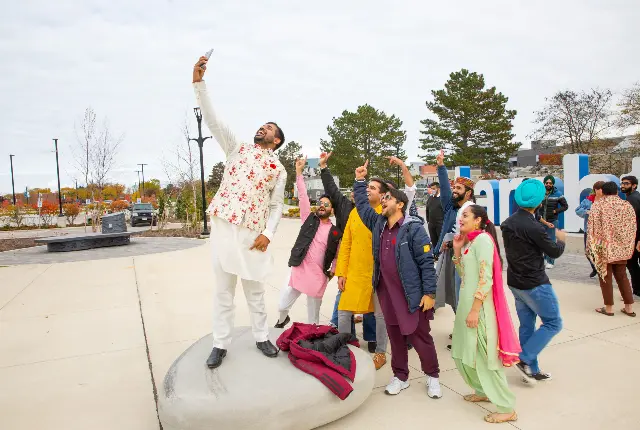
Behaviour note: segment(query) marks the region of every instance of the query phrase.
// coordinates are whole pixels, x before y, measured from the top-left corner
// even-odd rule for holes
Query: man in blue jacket
[[[436,280],[433,257],[430,240],[422,224],[418,219],[405,215],[409,198],[402,192],[392,187],[384,196],[382,202],[382,213],[378,214],[371,208],[367,196],[366,179],[368,160],[365,165],[357,168],[354,189],[356,208],[363,223],[371,230],[374,265],[372,284],[380,302],[393,352],[391,364],[394,375],[385,392],[390,395],[395,395],[409,387],[408,376],[408,355],[407,340],[412,344],[419,356],[423,372],[427,375],[427,395],[432,398],[440,398],[442,394],[439,382],[439,368],[436,350],[430,331],[430,322],[433,318],[433,307],[435,302]]]

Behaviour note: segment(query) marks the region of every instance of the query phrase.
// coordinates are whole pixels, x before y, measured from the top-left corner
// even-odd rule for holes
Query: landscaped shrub
[[[58,204],[48,201],[42,201],[42,205],[41,208],[38,208],[36,203],[33,208],[35,210],[40,214],[41,221],[43,225],[47,226],[52,224],[53,220],[59,213],[59,208]]]
[[[68,203],[63,205],[63,214],[65,215],[67,222],[68,225],[73,225],[75,221],[75,220],[80,213],[80,208],[79,204],[75,203]]]
[[[129,204],[127,201],[123,200],[117,200],[112,202],[110,208],[112,212],[121,212],[128,209],[129,208]]]

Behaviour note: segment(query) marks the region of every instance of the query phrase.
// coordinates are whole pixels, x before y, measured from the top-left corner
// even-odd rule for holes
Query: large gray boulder
[[[173,363],[158,391],[159,414],[164,430],[207,430],[218,429],[301,430],[312,429],[337,420],[358,408],[370,395],[374,386],[375,370],[371,357],[363,350],[350,346],[356,358],[356,377],[352,384],[353,392],[343,401],[333,394],[328,388],[315,378],[296,368],[288,359],[288,352],[280,352],[277,358],[267,358],[256,348],[253,336],[249,327],[239,327],[234,330],[233,341],[221,366],[213,370],[207,368],[205,362],[212,349],[212,335],[205,336],[190,347]],[[273,343],[284,330],[271,328],[270,336]]]
[[[117,212],[119,213],[108,214],[102,216],[102,234],[113,233],[119,233],[126,232],[127,229],[124,212]]]

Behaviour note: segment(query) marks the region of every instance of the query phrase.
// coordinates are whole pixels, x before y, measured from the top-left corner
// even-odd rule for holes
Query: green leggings
[[[465,382],[472,388],[478,396],[485,396],[496,406],[499,413],[509,413],[514,411],[515,401],[515,396],[508,386],[504,369],[494,370],[489,370],[487,362],[487,353],[486,336],[483,323],[478,325],[478,348],[476,354],[476,364],[475,368],[465,365],[461,359],[454,359],[457,367]]]

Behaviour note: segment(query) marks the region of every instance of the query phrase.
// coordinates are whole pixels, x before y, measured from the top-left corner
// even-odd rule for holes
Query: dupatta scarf
[[[502,273],[502,264],[498,252],[498,248],[492,236],[484,231],[480,230],[476,230],[467,234],[469,241],[473,241],[480,234],[485,233],[490,237],[494,245],[493,262],[493,298],[496,315],[498,336],[498,351],[499,357],[504,367],[510,367],[519,362],[519,354],[522,350],[513,325],[505,294]]]

